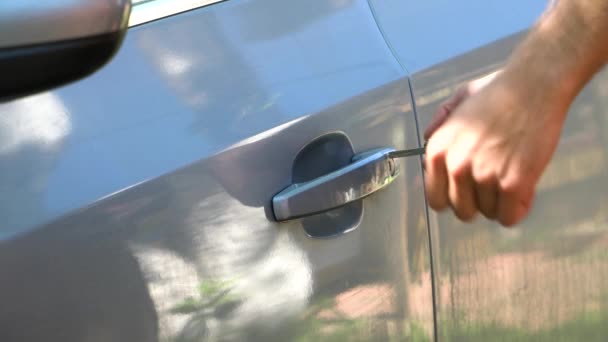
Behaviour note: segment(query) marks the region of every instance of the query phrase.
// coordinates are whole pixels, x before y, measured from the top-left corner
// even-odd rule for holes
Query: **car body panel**
[[[526,29],[538,18],[547,4],[547,0],[515,0],[507,2],[498,1],[471,0],[464,2],[445,0],[424,1],[370,0],[379,24],[382,28],[395,54],[406,69],[412,74],[431,67],[447,60]]]
[[[401,173],[393,184],[363,200],[363,214],[352,231],[329,239],[312,239],[303,229],[304,219],[278,224],[267,213],[271,197],[292,183],[294,158],[307,144],[329,134],[346,137],[355,154],[381,147],[410,148],[420,146],[407,76],[390,51],[365,0],[313,0],[300,5],[279,0],[233,0],[191,11],[132,28],[115,59],[92,77],[61,89],[0,105],[0,160],[1,216],[0,269],[8,275],[1,283],[0,336],[2,340],[91,341],[296,340],[341,339],[378,340],[412,338],[433,339],[431,276],[420,158],[401,160]],[[321,217],[319,222],[345,213],[333,212]]]
[[[459,223],[452,213],[431,213],[431,227],[436,277],[438,336],[440,341],[487,341],[496,339],[510,341],[604,341],[607,333],[608,260],[606,256],[608,207],[607,126],[608,73],[605,69],[588,85],[571,108],[556,152],[537,189],[537,196],[529,218],[510,230],[481,218],[471,224]],[[525,36],[525,32],[509,36],[416,73],[412,77],[417,111],[422,127],[427,127],[436,109],[459,85],[499,69],[517,44]]]

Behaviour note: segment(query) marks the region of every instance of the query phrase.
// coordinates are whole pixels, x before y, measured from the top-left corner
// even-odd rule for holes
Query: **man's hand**
[[[608,60],[608,0],[560,0],[547,12],[512,55],[502,72],[474,81],[456,92],[454,96],[440,107],[435,119],[425,134],[428,144],[426,151],[426,189],[430,207],[440,210],[450,207],[462,221],[472,220],[478,212],[507,226],[516,224],[527,215],[531,208],[537,183],[554,153],[568,108],[583,87]]]
[[[428,200],[431,207],[440,211],[450,205],[459,219],[469,222],[478,211],[490,219],[496,219],[505,226],[516,224],[528,213],[532,204],[536,184],[552,155],[558,142],[566,108],[554,105],[549,93],[539,88],[537,94],[523,93],[518,88],[516,82],[509,82],[503,75],[496,73],[472,82],[461,88],[446,102],[439,109],[433,121],[425,133],[425,138],[429,140],[426,152],[426,184]]]

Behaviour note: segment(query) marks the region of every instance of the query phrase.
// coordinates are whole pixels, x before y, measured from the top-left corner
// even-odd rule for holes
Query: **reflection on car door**
[[[269,202],[272,196],[302,177],[313,177],[345,165],[353,154],[381,147],[411,148],[420,146],[407,77],[389,49],[365,0],[286,2],[282,0],[238,0],[223,2],[131,28],[118,56],[108,66],[89,79],[48,94],[0,106],[12,115],[0,115],[0,138],[18,142],[0,150],[0,185],[3,190],[0,208],[4,221],[0,246],[0,269],[11,275],[0,281],[0,340],[93,341],[196,341],[433,340],[433,322],[430,259],[420,159],[401,160],[401,174],[391,186],[349,207],[281,224],[273,222]],[[303,151],[310,151],[307,171],[295,163]],[[317,234],[332,231],[332,237],[318,239]],[[30,120],[33,111],[44,113]]]

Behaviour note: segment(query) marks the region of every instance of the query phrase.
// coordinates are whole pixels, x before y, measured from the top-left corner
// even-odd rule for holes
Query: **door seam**
[[[433,340],[436,342],[439,340],[438,333],[437,310],[438,311],[436,295],[437,297],[436,277],[434,263],[434,255],[430,222],[430,213],[426,193],[426,188],[425,175],[423,165],[423,158],[422,154],[419,159],[423,183],[424,197],[424,206],[427,229],[427,233],[429,252],[429,256],[431,279],[432,310],[433,316]],[[393,46],[387,36],[378,18],[377,13],[371,1],[373,0],[366,0],[373,19],[385,44],[398,65],[405,74],[408,85],[416,129],[416,135],[418,147],[422,147],[422,141],[420,133],[420,126],[416,103],[414,95],[413,86],[409,72],[402,62]]]
[[[434,341],[439,342],[438,332],[437,311],[438,313],[437,300],[437,286],[436,282],[438,275],[435,274],[435,265],[433,245],[430,216],[430,212],[427,199],[426,190],[426,181],[425,172],[423,167],[424,159],[423,161],[424,156],[420,154],[419,158],[422,177],[422,183],[424,195],[424,203],[425,217],[427,224],[427,232],[429,251],[429,256],[431,279],[431,286],[433,313],[433,325]],[[408,77],[408,82],[415,119],[419,144],[421,143],[418,117],[411,79]]]

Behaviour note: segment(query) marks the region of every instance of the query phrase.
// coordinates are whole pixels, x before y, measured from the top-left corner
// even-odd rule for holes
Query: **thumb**
[[[463,86],[459,87],[451,97],[440,105],[427,129],[425,130],[424,135],[425,140],[429,140],[436,130],[443,125],[457,107],[465,100],[473,94],[474,94],[486,86],[496,78],[503,71],[499,70],[485,76],[470,82]]]
[[[441,104],[435,113],[429,125],[426,129],[424,133],[424,139],[429,140],[436,130],[440,128],[450,116],[455,109],[470,95],[469,88],[468,86],[460,86],[455,92],[452,96]]]

